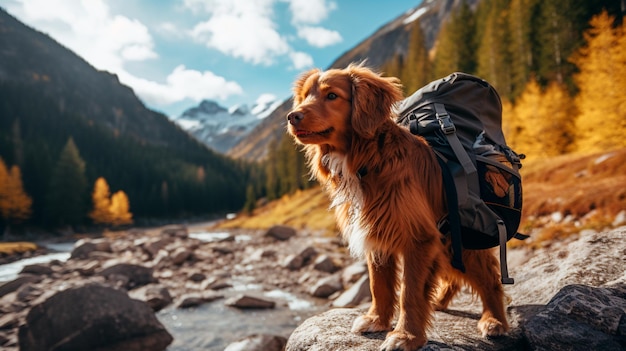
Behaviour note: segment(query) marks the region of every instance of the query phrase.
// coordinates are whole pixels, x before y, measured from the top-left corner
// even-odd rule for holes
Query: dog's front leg
[[[397,276],[397,263],[395,257],[391,256],[384,258],[374,257],[374,253],[369,253],[367,257],[367,261],[370,279],[370,289],[372,296],[372,304],[367,314],[360,316],[354,322],[352,328],[352,332],[356,333],[386,331],[391,329],[391,323],[394,315],[396,298]]]
[[[419,243],[419,247],[403,247],[402,262],[402,273],[400,294],[398,304],[400,309],[397,324],[393,331],[387,334],[385,341],[381,346],[380,350],[385,351],[399,350],[408,351],[417,350],[427,342],[426,330],[429,325],[433,309],[431,302],[437,278],[436,274],[438,269],[435,252],[435,244],[431,241]]]

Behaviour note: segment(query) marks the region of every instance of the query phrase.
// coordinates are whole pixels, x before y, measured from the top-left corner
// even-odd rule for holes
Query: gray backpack
[[[448,215],[439,225],[440,230],[451,237],[453,253],[452,263],[455,268],[464,271],[461,255],[462,249],[485,249],[500,246],[501,279],[503,284],[513,284],[514,280],[508,276],[506,257],[506,243],[510,238],[524,239],[528,237],[517,232],[521,219],[522,197],[521,178],[518,170],[525,155],[518,155],[507,146],[502,131],[502,109],[500,97],[494,88],[484,80],[468,74],[457,72],[428,84],[401,102],[397,108],[398,116],[397,123],[410,129],[411,133],[424,137],[433,149],[441,165],[448,206]]]

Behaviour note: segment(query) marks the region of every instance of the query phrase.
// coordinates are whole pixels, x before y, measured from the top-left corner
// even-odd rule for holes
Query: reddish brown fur
[[[331,196],[338,224],[353,253],[365,255],[368,263],[372,304],[368,312],[354,321],[353,332],[372,332],[390,329],[397,308],[399,312],[396,326],[387,336],[380,350],[416,350],[427,342],[426,333],[434,309],[444,309],[463,284],[470,285],[483,301],[483,314],[478,326],[484,335],[501,335],[508,330],[504,309],[504,295],[499,279],[498,262],[490,251],[464,251],[463,258],[467,273],[463,274],[450,266],[450,249],[443,244],[436,223],[446,212],[440,170],[434,154],[423,139],[396,125],[392,118],[392,105],[402,98],[399,81],[394,78],[384,78],[363,66],[351,65],[344,70],[333,69],[325,72],[314,70],[304,73],[294,84],[294,106],[288,117],[288,131],[304,146],[311,171]]]

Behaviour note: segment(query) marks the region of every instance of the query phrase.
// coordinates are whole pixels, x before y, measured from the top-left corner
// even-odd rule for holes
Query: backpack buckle
[[[440,125],[442,131],[447,135],[452,134],[456,132],[456,129],[450,117],[447,113],[436,113],[436,116]]]

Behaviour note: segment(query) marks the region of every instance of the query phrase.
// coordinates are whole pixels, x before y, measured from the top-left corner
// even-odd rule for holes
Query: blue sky
[[[122,83],[130,86],[148,107],[171,116],[179,116],[185,109],[197,105],[202,99],[212,99],[227,107],[242,103],[251,105],[258,101],[272,97],[283,100],[289,97],[292,82],[299,73],[311,67],[326,68],[343,53],[370,35],[382,25],[418,5],[422,0],[361,1],[357,0],[44,0],[0,0],[0,6],[26,24],[47,34],[85,59],[96,68],[117,74]]]

